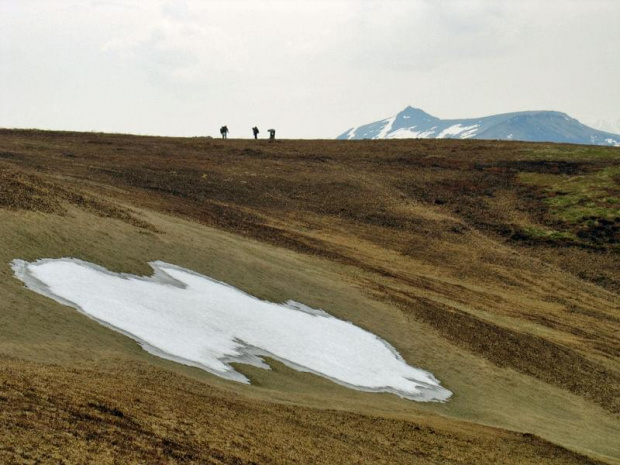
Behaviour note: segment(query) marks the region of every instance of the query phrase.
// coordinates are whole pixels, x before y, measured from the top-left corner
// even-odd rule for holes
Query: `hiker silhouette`
[[[220,128],[220,132],[222,136],[223,139],[227,139],[227,135],[229,131],[226,125],[225,125]]]
[[[274,129],[268,129],[269,134],[270,134],[269,138],[270,140],[274,140],[275,138],[276,130]]]
[[[260,131],[259,130],[257,126],[256,126],[252,128],[252,131],[255,139],[257,139],[257,137]]]

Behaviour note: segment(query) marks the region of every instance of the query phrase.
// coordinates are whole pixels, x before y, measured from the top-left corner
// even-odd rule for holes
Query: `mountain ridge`
[[[543,110],[513,112],[474,118],[452,119],[440,119],[419,108],[408,106],[404,110],[391,117],[349,129],[336,138],[342,140],[377,139],[438,138],[505,140],[514,140],[534,142],[549,142],[613,146],[620,147],[620,135],[598,130],[587,126],[563,112]]]

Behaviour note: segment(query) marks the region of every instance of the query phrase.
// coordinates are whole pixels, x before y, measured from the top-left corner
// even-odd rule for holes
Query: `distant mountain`
[[[395,116],[372,123],[353,128],[340,135],[337,139],[383,139],[428,138],[479,139],[533,141],[615,146],[620,147],[620,135],[593,129],[585,125],[563,113],[552,111],[532,111],[509,113],[478,118],[443,120],[435,117],[419,109],[409,106]]]

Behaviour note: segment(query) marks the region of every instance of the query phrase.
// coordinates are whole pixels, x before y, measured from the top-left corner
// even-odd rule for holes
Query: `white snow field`
[[[244,363],[268,369],[261,357],[267,356],[280,361],[293,369],[316,374],[353,389],[390,392],[416,401],[445,401],[452,395],[431,373],[408,365],[393,347],[381,338],[350,323],[292,301],[282,304],[263,301],[226,284],[177,266],[158,261],[149,263],[155,272],[151,277],[112,273],[104,268],[76,259],[64,258],[33,261],[13,260],[12,267],[16,277],[25,283],[27,288],[77,309],[93,319],[138,341],[144,349],[158,356],[201,368],[221,377],[245,383],[250,381],[231,367],[230,362]]]
[[[470,138],[475,135],[480,125],[462,126],[461,124],[457,124],[444,129],[436,138],[440,139],[445,138],[449,136],[457,136],[462,139]]]

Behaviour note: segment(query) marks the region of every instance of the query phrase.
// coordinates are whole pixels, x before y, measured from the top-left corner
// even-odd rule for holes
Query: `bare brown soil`
[[[254,141],[142,137],[118,135],[0,130],[0,209],[57,216],[70,215],[71,208],[123,222],[140,234],[162,235],[159,227],[138,212],[153,211],[349,267],[347,278],[363,295],[396,309],[404,320],[428,328],[429,333],[466,354],[573,395],[617,418],[620,411],[620,277],[619,218],[613,218],[620,186],[605,184],[606,201],[595,205],[600,217],[558,216],[548,199],[558,194],[552,188],[525,182],[520,175],[533,172],[558,179],[583,178],[620,166],[620,156],[616,149],[506,142],[436,140],[384,141]],[[69,441],[72,462],[103,459],[105,451],[136,461],[230,463],[309,462],[324,463],[460,463],[588,463],[587,459],[535,437],[430,417],[416,423],[377,416],[266,403],[229,395],[184,378],[132,365],[122,375],[107,368],[103,374],[1,358],[0,399],[6,424],[17,425],[0,432],[1,453],[10,461],[48,459]],[[216,417],[224,420],[224,426],[210,423]],[[79,430],[69,428],[71,422],[79,422]],[[26,433],[27,425],[41,434]]]

